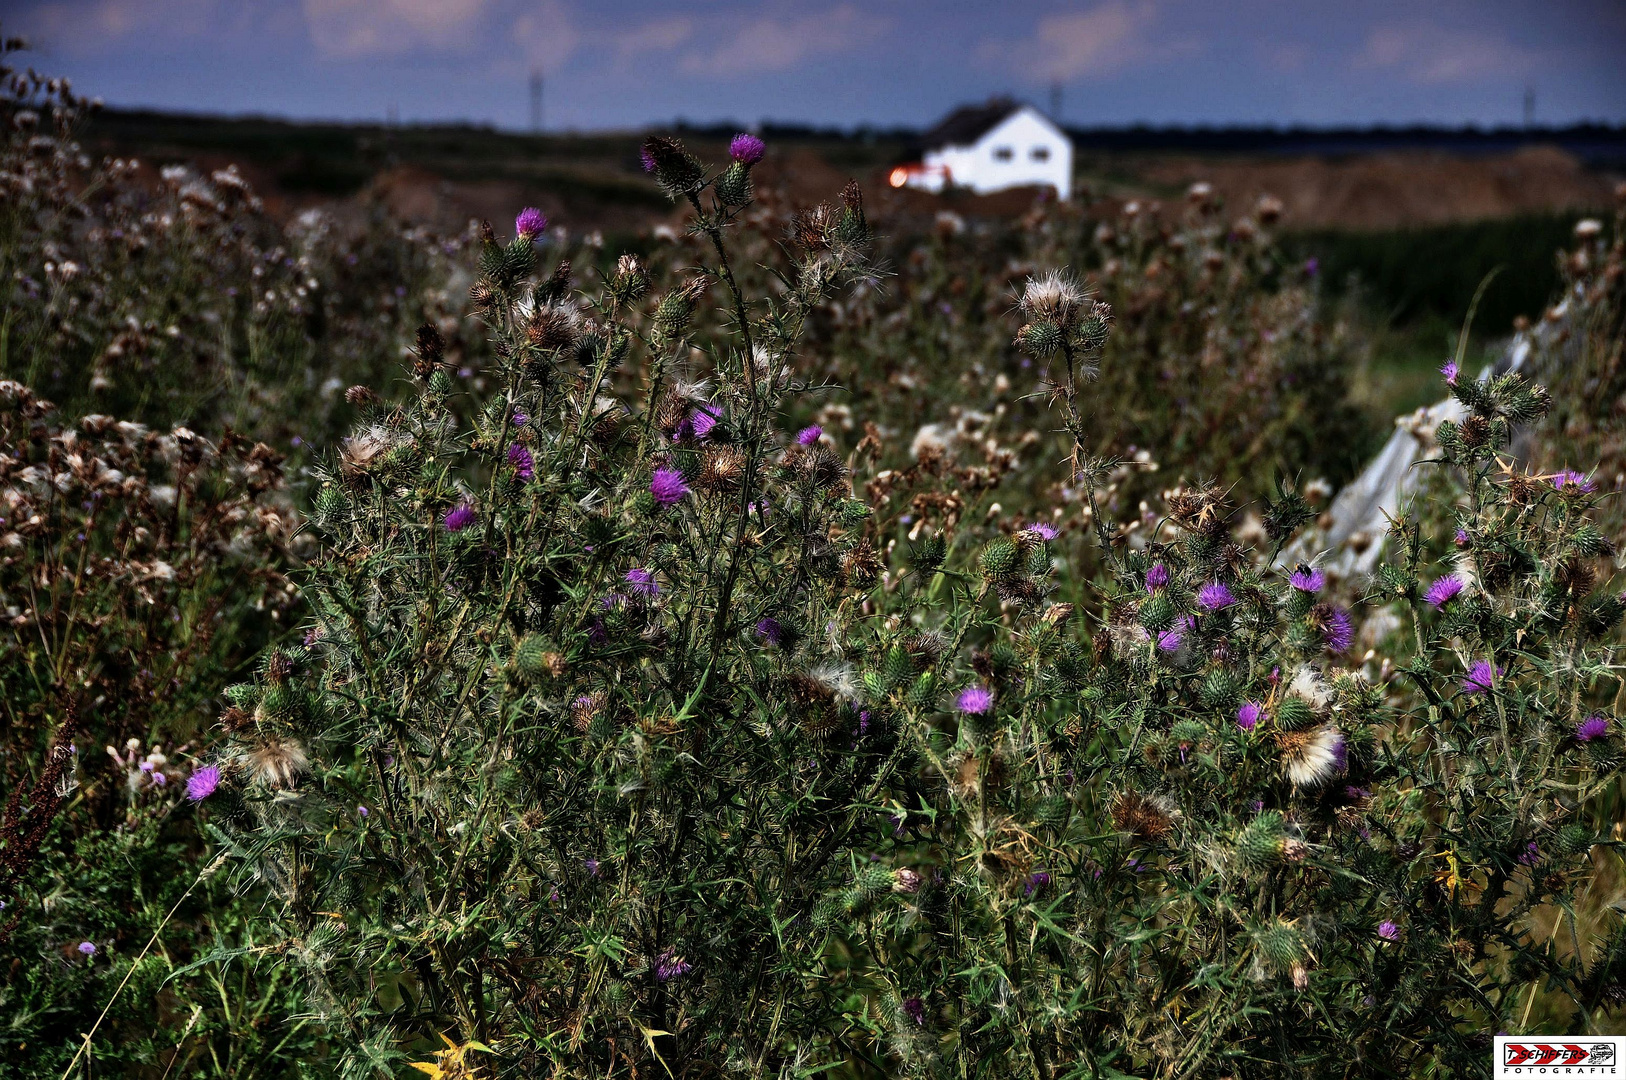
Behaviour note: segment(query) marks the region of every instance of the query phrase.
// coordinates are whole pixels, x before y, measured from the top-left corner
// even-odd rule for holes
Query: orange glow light
[[[908,179],[909,173],[906,168],[900,166],[893,169],[889,176],[889,182],[892,187],[897,188],[904,186]]]

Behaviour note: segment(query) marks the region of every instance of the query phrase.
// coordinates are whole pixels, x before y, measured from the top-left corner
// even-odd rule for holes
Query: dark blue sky
[[[1064,84],[1064,119],[1071,124],[1176,123],[1518,123],[1526,85],[1535,88],[1537,122],[1626,121],[1626,0],[1092,0],[1070,3],[1053,0],[689,0],[10,0],[0,26],[35,43],[37,69],[71,76],[79,90],[118,105],[309,118],[381,119],[393,108],[403,121],[466,119],[519,128],[527,124],[526,76],[538,64],[546,72],[545,117],[549,129],[626,127],[673,119],[898,124],[928,123],[957,103],[1007,91],[1045,104],[1052,80]]]

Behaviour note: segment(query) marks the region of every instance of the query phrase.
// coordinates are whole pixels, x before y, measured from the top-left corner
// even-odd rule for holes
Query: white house
[[[960,107],[924,135],[924,150],[921,162],[896,167],[889,178],[893,187],[909,186],[938,193],[948,186],[963,187],[980,194],[1026,185],[1050,185],[1063,200],[1070,196],[1074,147],[1064,131],[1036,108],[1007,99],[996,98],[983,105]]]

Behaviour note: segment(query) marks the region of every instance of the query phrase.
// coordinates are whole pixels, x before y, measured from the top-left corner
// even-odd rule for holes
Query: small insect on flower
[[[815,424],[801,429],[796,436],[796,442],[803,446],[811,446],[818,443],[823,434],[823,428]]]
[[[546,215],[536,207],[527,207],[520,212],[515,221],[516,234],[521,238],[527,240],[533,240],[546,229],[548,222]]]
[[[1604,737],[1608,734],[1609,722],[1607,718],[1601,715],[1593,715],[1578,725],[1575,735],[1576,741],[1587,742]]]
[[[765,154],[766,148],[764,141],[755,135],[743,132],[735,135],[730,142],[729,153],[732,160],[748,167],[753,166],[761,161]]]
[[[984,687],[973,685],[963,690],[958,696],[956,702],[957,711],[970,715],[978,715],[987,713],[993,705],[993,692]]]
[[[1237,716],[1237,726],[1244,731],[1253,731],[1264,714],[1263,708],[1258,702],[1247,701],[1239,708]]]
[[[1294,589],[1308,593],[1318,593],[1326,586],[1326,579],[1325,574],[1321,569],[1301,566],[1290,576],[1289,583]]]
[[[1488,693],[1493,689],[1493,682],[1498,672],[1488,661],[1480,660],[1473,663],[1461,685],[1462,692],[1469,695]]]
[[[1385,941],[1393,942],[1397,940],[1399,936],[1399,928],[1393,921],[1385,920],[1378,925],[1377,932],[1379,937]]]
[[[87,957],[94,956],[98,950],[96,945],[87,940],[81,942],[77,947],[77,951]]]
[[[1426,603],[1435,608],[1439,608],[1459,595],[1464,587],[1463,581],[1454,575],[1447,575],[1436,580],[1431,584],[1424,597]]]
[[[210,765],[195,770],[187,780],[186,797],[191,802],[200,802],[211,796],[218,788],[221,778],[221,772],[218,766]]]
[[[1453,360],[1446,362],[1439,370],[1444,377],[1446,384],[1455,387],[1459,373],[1459,365]]]
[[[1216,581],[1205,584],[1198,592],[1197,605],[1205,611],[1212,612],[1220,610],[1233,605],[1238,601],[1230,589],[1222,583]]]
[[[647,598],[652,598],[658,595],[660,589],[652,571],[647,569],[635,568],[628,571],[624,578],[633,594]]]
[[[664,506],[673,506],[691,493],[680,471],[667,467],[654,470],[650,487],[650,491],[658,503]]]
[[[459,532],[474,522],[476,514],[472,506],[468,503],[461,503],[446,512],[443,519],[443,526],[449,532]]]

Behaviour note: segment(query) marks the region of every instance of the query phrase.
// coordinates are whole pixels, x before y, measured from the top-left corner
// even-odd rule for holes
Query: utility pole
[[[532,134],[540,134],[543,126],[543,90],[544,84],[542,71],[539,67],[532,70],[529,80],[530,124]]]
[[[1524,128],[1529,129],[1535,127],[1535,112],[1536,102],[1534,86],[1527,84],[1524,91],[1523,102],[1523,112]]]
[[[1059,125],[1061,120],[1063,101],[1063,84],[1059,79],[1052,81],[1049,93],[1050,106],[1049,111],[1050,119]]]

